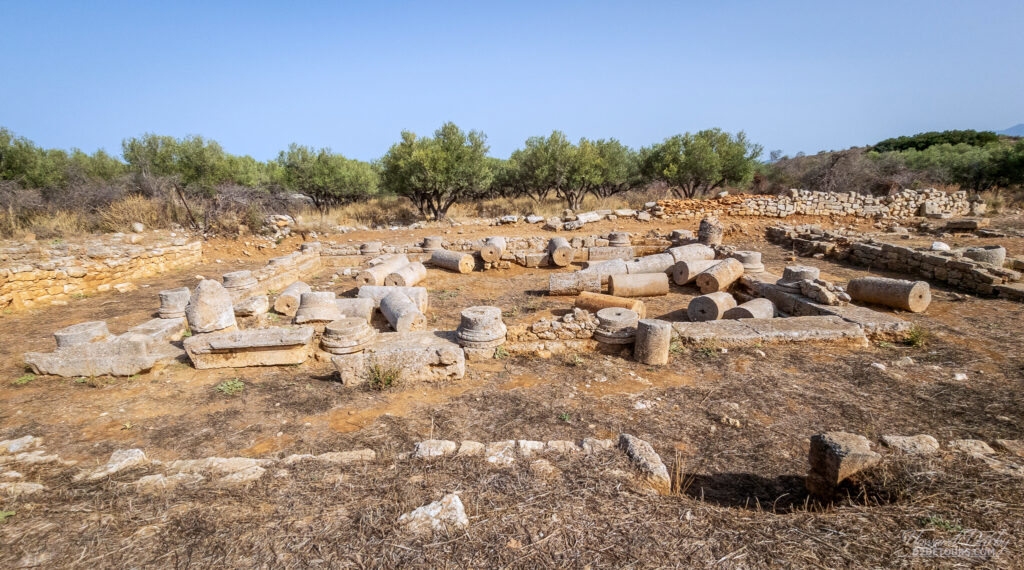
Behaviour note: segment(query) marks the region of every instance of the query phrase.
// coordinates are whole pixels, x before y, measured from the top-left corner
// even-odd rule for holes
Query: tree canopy
[[[377,193],[379,182],[378,174],[370,164],[361,161],[349,159],[326,148],[317,149],[292,143],[286,151],[281,151],[277,161],[283,171],[283,183],[286,188],[303,194],[309,197],[323,214],[331,206],[348,203],[371,196]]]
[[[663,142],[642,150],[641,172],[649,179],[668,183],[678,197],[692,198],[699,193],[707,192],[727,184],[741,184],[749,181],[762,150],[761,146],[749,142],[742,130],[734,136],[717,128],[670,137]]]
[[[458,201],[478,197],[487,191],[492,179],[492,163],[487,154],[489,148],[484,134],[477,131],[464,132],[454,123],[448,122],[435,131],[433,137],[417,137],[413,132],[403,131],[401,141],[392,146],[380,161],[381,187],[392,193],[410,198],[423,215],[438,219],[444,218],[452,205]]]
[[[919,133],[912,136],[903,136],[886,139],[875,144],[873,148],[876,152],[882,152],[915,150],[922,151],[932,146],[945,144],[954,145],[962,144],[980,147],[999,141],[999,137],[994,132],[988,131],[964,130],[947,130],[940,132],[931,132]]]

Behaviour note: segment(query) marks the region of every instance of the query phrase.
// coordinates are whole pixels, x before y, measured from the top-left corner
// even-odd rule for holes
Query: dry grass
[[[168,224],[159,202],[139,195],[131,195],[112,203],[98,213],[97,225],[101,230],[109,232],[125,232],[130,231],[131,223],[140,222],[147,227],[163,227]]]

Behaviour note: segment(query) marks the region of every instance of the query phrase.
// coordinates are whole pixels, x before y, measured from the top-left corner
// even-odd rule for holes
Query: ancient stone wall
[[[793,189],[781,196],[755,195],[728,195],[720,198],[705,200],[667,200],[657,203],[665,215],[687,218],[698,218],[709,215],[756,216],[785,218],[794,215],[829,216],[848,216],[866,218],[887,218],[902,219],[916,216],[945,217],[968,215],[971,207],[966,191],[947,193],[936,189],[914,190],[904,190],[885,197],[875,197],[854,192],[825,192]]]
[[[1019,272],[966,258],[958,251],[937,251],[879,242],[869,238],[859,238],[848,235],[841,235],[812,227],[777,226],[766,229],[766,238],[773,242],[793,249],[803,255],[820,255],[862,266],[897,271],[928,281],[940,283],[961,290],[984,295],[1002,294],[1006,288],[1006,298],[1015,298],[1012,293],[1017,289],[1006,284],[1022,280]]]
[[[29,308],[43,305],[64,304],[73,296],[107,291],[111,289],[125,291],[133,287],[133,281],[174,269],[199,263],[202,256],[202,243],[179,237],[160,241],[147,245],[114,243],[118,238],[111,237],[84,244],[57,243],[46,245],[33,242],[0,248],[0,310]]]

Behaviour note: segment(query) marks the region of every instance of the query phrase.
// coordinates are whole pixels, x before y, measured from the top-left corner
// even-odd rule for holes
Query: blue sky
[[[404,129],[427,135],[446,120],[486,132],[494,155],[505,157],[528,137],[560,129],[573,139],[615,137],[636,148],[678,133],[716,126],[731,131],[744,130],[767,150],[814,152],[871,143],[890,136],[956,128],[1003,129],[1024,121],[1024,1],[699,2],[57,2],[0,0],[0,124],[47,147],[105,149],[120,154],[120,139],[148,132],[173,135],[199,134],[217,140],[230,152],[268,159],[291,142],[328,147],[353,158],[372,159],[382,155]]]

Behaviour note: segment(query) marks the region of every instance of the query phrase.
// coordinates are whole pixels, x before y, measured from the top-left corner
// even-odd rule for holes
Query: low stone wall
[[[949,193],[933,189],[919,190],[904,190],[885,197],[875,197],[854,192],[825,192],[793,189],[781,196],[757,195],[729,195],[719,198],[704,200],[667,200],[659,202],[658,206],[666,215],[684,218],[699,218],[709,215],[754,216],[783,218],[794,215],[827,216],[848,216],[866,218],[889,218],[902,219],[916,216],[947,217],[966,215],[970,212],[971,206],[965,191]]]
[[[390,244],[381,246],[380,253],[371,254],[362,254],[361,244],[348,244],[344,245],[328,242],[323,244],[321,254],[324,265],[334,267],[357,267],[379,255],[401,253],[407,255],[411,261],[427,261],[431,254],[418,244]],[[513,263],[526,267],[535,267],[547,265],[546,250],[550,238],[545,236],[533,237],[506,237],[506,249],[500,260],[507,265]],[[642,237],[634,235],[622,258],[627,259],[660,253],[673,244],[665,235],[649,235]],[[566,237],[574,251],[573,262],[589,261],[591,248],[610,246],[608,233],[599,235],[576,236]],[[443,247],[448,250],[477,253],[484,244],[485,239],[471,240],[458,239],[450,241],[443,241]],[[478,265],[484,266],[482,260],[478,259]]]
[[[0,249],[0,310],[30,308],[42,305],[65,305],[71,296],[112,290],[131,290],[133,281],[200,262],[202,255],[202,242],[179,237],[149,245],[113,244],[111,239],[83,245],[55,244],[44,246],[34,243]]]
[[[867,238],[861,238],[824,231],[816,227],[775,226],[766,230],[767,239],[782,246],[791,247],[800,255],[819,255],[871,268],[878,268],[902,272],[927,281],[940,283],[957,289],[983,295],[993,295],[1000,292],[998,288],[1008,283],[1021,281],[1021,276],[1019,272],[972,260],[955,251],[935,251],[880,242]]]

